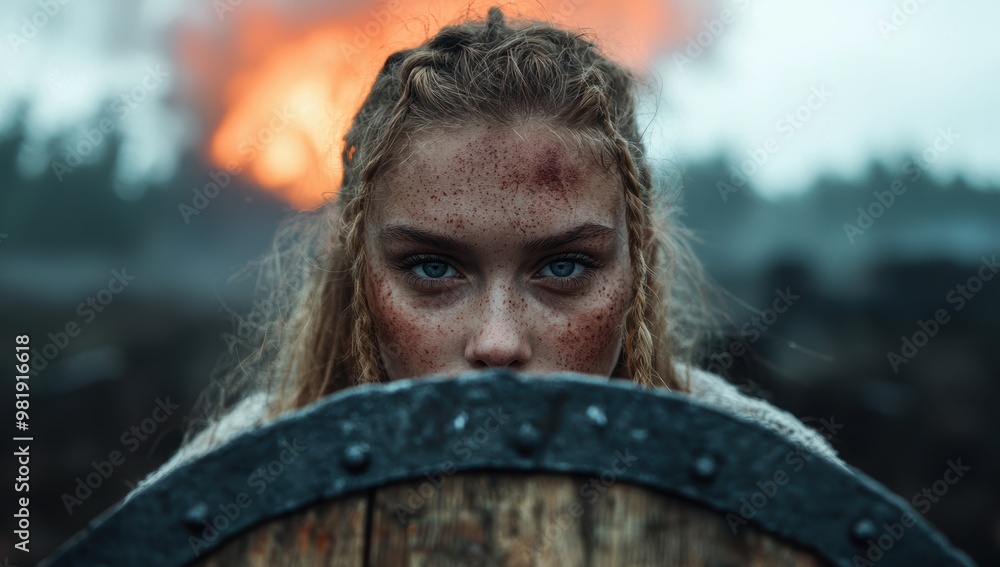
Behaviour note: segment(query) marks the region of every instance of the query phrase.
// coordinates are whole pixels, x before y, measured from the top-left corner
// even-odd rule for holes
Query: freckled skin
[[[545,374],[565,370],[609,376],[617,362],[623,339],[624,315],[633,293],[628,253],[624,201],[619,181],[593,163],[589,154],[560,139],[546,127],[530,123],[515,128],[483,125],[455,131],[426,133],[412,142],[411,152],[378,189],[367,224],[365,244],[369,259],[366,292],[379,334],[379,349],[391,380],[435,374],[452,375],[469,370],[508,366],[520,372]],[[401,225],[452,238],[471,250],[457,251],[399,238],[379,238],[384,228]],[[608,227],[607,233],[579,239],[556,248],[528,251],[525,244],[537,239],[559,235],[587,223]],[[404,266],[417,254],[425,264]],[[580,260],[580,255],[599,264],[592,268]]]

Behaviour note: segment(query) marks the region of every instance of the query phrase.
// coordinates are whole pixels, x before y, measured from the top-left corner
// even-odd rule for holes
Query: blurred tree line
[[[721,158],[684,166],[683,221],[701,237],[696,251],[731,299],[732,326],[702,361],[721,369],[747,393],[770,400],[809,423],[831,418],[843,426],[831,440],[844,459],[908,500],[941,477],[949,461],[959,458],[973,469],[944,497],[927,509],[926,517],[981,564],[1000,564],[1000,418],[993,405],[1000,396],[1000,364],[993,354],[1000,338],[1000,278],[985,282],[961,311],[945,297],[977,274],[983,259],[1000,253],[1000,190],[970,186],[960,178],[941,184],[927,174],[913,181],[904,164],[872,164],[863,180],[824,177],[806,192],[775,200],[762,198],[748,186],[724,194],[718,185],[731,177],[731,165]],[[25,132],[14,129],[0,143],[0,300],[4,337],[29,332],[39,348],[69,321],[79,320],[75,307],[106,284],[111,270],[126,267],[136,280],[73,338],[32,382],[33,423],[38,455],[33,464],[34,548],[39,559],[129,492],[131,485],[159,466],[180,444],[186,415],[205,386],[236,324],[223,305],[248,312],[253,291],[228,279],[268,247],[278,223],[292,212],[281,200],[238,177],[198,215],[185,222],[177,207],[208,181],[212,166],[193,154],[186,155],[172,180],[148,188],[136,200],[122,200],[112,188],[118,141],[111,135],[94,158],[57,180],[50,167],[37,178],[24,178],[16,167]],[[75,491],[78,480],[122,446],[122,435],[147,417],[165,396],[181,407],[69,513],[62,497]],[[941,308],[951,317],[896,373],[887,357]],[[752,339],[740,329],[773,302],[777,290],[791,289],[798,299]],[[870,225],[852,239],[844,224],[859,226],[860,208],[872,217]],[[908,188],[886,206],[893,182],[901,178]],[[734,341],[745,346],[745,354],[724,358]]]

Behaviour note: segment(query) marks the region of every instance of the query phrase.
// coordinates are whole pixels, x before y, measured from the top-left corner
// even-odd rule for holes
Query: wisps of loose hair
[[[267,316],[254,328],[253,350],[225,363],[221,386],[204,398],[204,413],[217,415],[248,390],[267,390],[271,417],[312,403],[329,394],[355,385],[387,381],[384,359],[398,354],[401,344],[380,351],[376,325],[363,286],[368,265],[364,243],[365,226],[377,190],[417,134],[477,123],[514,126],[537,120],[591,147],[604,165],[619,178],[625,200],[628,246],[634,285],[633,300],[625,315],[623,348],[612,376],[645,385],[687,391],[686,382],[675,369],[675,362],[692,362],[715,314],[706,290],[711,289],[688,243],[690,235],[676,222],[677,210],[667,189],[655,186],[636,118],[638,80],[633,74],[604,55],[588,36],[538,22],[508,23],[499,8],[491,8],[485,20],[448,26],[417,47],[389,55],[343,141],[343,180],[336,200],[289,221],[276,236],[274,249],[255,266]]]

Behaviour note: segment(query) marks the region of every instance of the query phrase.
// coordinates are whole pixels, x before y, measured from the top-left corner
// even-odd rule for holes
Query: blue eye
[[[413,266],[412,269],[421,277],[429,279],[437,279],[452,275],[457,272],[452,267],[445,263],[441,262],[424,262]]]
[[[403,260],[396,268],[401,270],[406,281],[418,291],[435,292],[448,290],[465,278],[452,264],[448,259],[428,254],[418,254]],[[571,291],[582,289],[588,284],[602,265],[587,256],[581,255],[572,255],[555,259],[546,264],[534,276],[547,287],[560,290]]]
[[[581,268],[581,273],[585,267],[581,263],[570,260],[557,260],[546,265],[541,271],[541,275],[550,277],[565,278],[574,276],[579,274],[577,267]],[[551,273],[544,273],[547,271]]]

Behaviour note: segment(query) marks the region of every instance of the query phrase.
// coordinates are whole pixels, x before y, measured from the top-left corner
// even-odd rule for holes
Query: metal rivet
[[[364,471],[370,463],[371,459],[371,450],[368,443],[354,443],[350,445],[344,450],[343,457],[343,466],[349,471],[353,473],[358,473]]]
[[[875,538],[879,535],[877,526],[872,520],[866,518],[856,521],[852,528],[851,533],[852,538],[859,544],[863,544]]]
[[[183,521],[186,527],[192,530],[201,529],[204,525],[208,523],[209,507],[203,502],[199,502],[190,508],[185,514],[183,518]]]
[[[596,405],[592,405],[587,408],[586,413],[587,417],[596,425],[599,427],[603,427],[607,424],[608,420],[605,413],[602,408]]]
[[[453,422],[454,428],[457,432],[463,431],[468,420],[468,416],[464,411],[455,418]]]
[[[537,429],[530,423],[523,423],[518,430],[516,438],[516,445],[519,451],[523,454],[528,454],[534,451],[541,443],[541,435]]]
[[[710,455],[702,455],[697,457],[692,466],[692,474],[697,478],[704,480],[712,480],[718,473],[718,464],[715,458]]]

